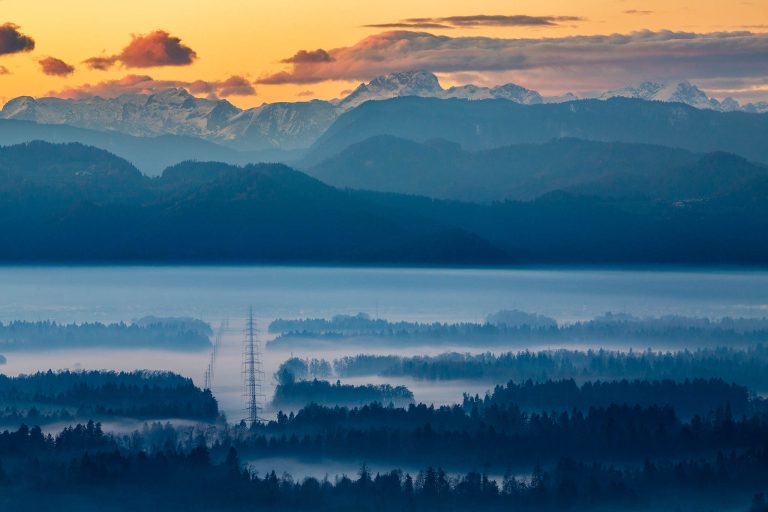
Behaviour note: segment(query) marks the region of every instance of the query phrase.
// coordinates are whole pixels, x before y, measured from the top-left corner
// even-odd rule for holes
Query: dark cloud
[[[565,89],[594,90],[625,85],[630,82],[645,79],[710,78],[726,76],[755,77],[768,75],[768,34],[741,32],[696,33],[664,31],[644,31],[620,34],[550,38],[506,39],[483,37],[452,37],[412,31],[390,31],[370,36],[351,46],[332,49],[327,52],[333,60],[329,62],[291,62],[291,69],[260,78],[257,82],[268,84],[297,83],[313,83],[329,80],[361,80],[392,72],[418,70],[447,73],[472,72],[514,73],[514,79],[524,80],[529,86],[551,89],[554,82]]]
[[[459,27],[496,26],[555,26],[565,22],[583,21],[583,18],[575,16],[539,16],[517,15],[471,15],[469,16],[456,16],[437,18],[414,18],[403,20],[406,22],[423,22],[427,21],[437,23],[443,23]]]
[[[281,60],[282,63],[291,63],[295,64],[306,63],[315,63],[332,62],[333,59],[329,53],[321,48],[313,51],[300,50],[291,57]]]
[[[95,70],[102,70],[102,71],[110,69],[117,61],[117,56],[112,56],[110,57],[94,57],[87,59],[82,62],[89,68]]]
[[[390,28],[413,29],[453,29],[454,27],[448,25],[429,22],[421,22],[417,23],[413,22],[397,22],[395,23],[384,23],[363,25],[367,28]]]
[[[44,74],[52,76],[59,76],[64,77],[72,74],[76,70],[73,66],[59,59],[52,57],[46,57],[38,61]]]
[[[145,35],[134,35],[131,42],[117,55],[88,58],[85,62],[91,69],[106,70],[118,62],[128,68],[142,68],[166,66],[183,66],[192,64],[197,57],[196,52],[182,43],[180,38],[172,36],[166,31],[158,30]]]
[[[297,93],[298,98],[299,97],[310,97],[315,95],[314,91],[310,90],[304,90]]]
[[[23,52],[29,52],[35,48],[35,41],[30,37],[23,34],[19,31],[19,26],[12,23],[6,23],[0,26],[0,55],[7,54],[11,54]]]
[[[4,66],[0,66],[0,75],[6,75],[10,74],[10,71]]]
[[[252,96],[256,94],[256,90],[255,89],[250,81],[241,76],[232,76],[220,82],[215,82],[216,93],[221,97],[240,96]]]
[[[171,88],[186,88],[192,95],[215,97],[242,96],[254,96],[256,92],[252,84],[244,78],[239,76],[233,76],[220,81],[208,81],[198,80],[194,81],[162,80],[156,80],[147,75],[128,75],[120,79],[103,81],[95,84],[87,84],[76,87],[70,87],[50,94],[54,96],[73,99],[77,99],[97,96],[107,98],[113,98],[125,94],[150,94]]]
[[[518,15],[470,15],[464,16],[408,18],[392,23],[369,24],[364,26],[374,28],[398,28],[421,29],[443,29],[485,27],[510,27],[517,26],[540,27],[551,27],[558,26],[565,22],[583,21],[583,18],[575,16],[540,16]]]
[[[654,13],[654,11],[646,10],[641,10],[632,9],[623,11],[625,13],[623,14],[638,15],[649,15]]]

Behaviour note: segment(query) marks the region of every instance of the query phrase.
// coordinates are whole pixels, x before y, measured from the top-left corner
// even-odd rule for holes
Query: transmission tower
[[[250,308],[245,330],[245,337],[243,351],[243,364],[244,398],[246,405],[246,416],[249,425],[261,421],[261,412],[263,408],[264,399],[263,388],[263,366],[260,342],[256,336],[256,328],[253,313],[253,307]]]
[[[216,334],[213,346],[211,352],[209,362],[204,375],[204,389],[208,389],[211,390],[213,386],[214,373],[215,369],[216,358],[222,343],[222,339],[225,332],[228,328],[228,320],[224,319],[220,324]]]

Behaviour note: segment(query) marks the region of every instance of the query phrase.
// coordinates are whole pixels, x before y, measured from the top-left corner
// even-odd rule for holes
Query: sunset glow
[[[720,1],[661,1],[589,0],[577,3],[552,0],[462,2],[453,0],[409,2],[397,0],[372,4],[340,0],[298,0],[277,2],[230,0],[216,2],[75,0],[71,2],[4,0],[0,22],[8,29],[0,39],[0,101],[18,96],[77,95],[84,86],[122,80],[130,74],[187,87],[196,94],[225,97],[242,108],[267,102],[336,97],[364,80],[399,67],[427,67],[438,74],[445,85],[470,82],[486,85],[512,81],[551,94],[625,85],[643,79],[689,79],[709,88],[714,94],[748,100],[765,98],[768,78],[768,1],[736,2],[724,9]],[[490,45],[496,55],[508,52],[508,60],[488,62],[474,52]],[[580,36],[613,35],[582,50]],[[33,40],[35,47],[13,46],[15,34]],[[632,41],[625,51],[614,43],[622,37]],[[669,34],[685,33],[683,41],[670,42]],[[85,93],[104,93],[107,88],[85,87]],[[589,79],[599,68],[601,85]],[[422,46],[416,51],[411,41],[419,35]],[[374,47],[378,50],[374,58],[361,51]],[[607,54],[616,54],[618,62],[606,59]],[[433,47],[443,37],[439,50]]]

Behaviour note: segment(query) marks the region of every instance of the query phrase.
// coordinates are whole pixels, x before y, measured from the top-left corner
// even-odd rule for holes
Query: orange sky
[[[668,30],[703,33],[747,30],[760,33],[768,32],[768,0],[723,2],[712,0],[644,0],[517,1],[393,0],[374,2],[338,0],[287,0],[275,1],[219,0],[215,2],[196,0],[67,0],[0,0],[0,24],[12,23],[36,41],[34,51],[0,55],[0,64],[9,72],[0,76],[0,101],[23,95],[41,96],[68,87],[120,78],[128,74],[147,74],[158,80],[195,81],[221,81],[234,74],[254,80],[291,67],[279,62],[300,50],[330,49],[353,46],[364,38],[386,30],[363,25],[395,22],[408,18],[435,18],[466,15],[576,16],[583,20],[562,22],[550,27],[481,27],[425,30],[431,34],[455,37],[480,36],[509,39],[621,33],[626,34],[640,30]],[[158,29],[167,31],[195,51],[198,57],[191,65],[127,69],[118,64],[108,71],[89,70],[82,62],[89,57],[118,54],[131,40],[131,34],[146,34]],[[267,102],[314,98],[331,99],[360,80],[331,80],[306,84],[255,85],[257,95],[228,97],[241,108]],[[49,56],[75,66],[75,73],[64,77],[43,75],[39,61]],[[474,72],[475,79],[527,82],[525,72]],[[440,73],[446,86],[467,74]],[[754,87],[768,95],[766,80],[756,80]],[[564,92],[554,80],[545,92]]]

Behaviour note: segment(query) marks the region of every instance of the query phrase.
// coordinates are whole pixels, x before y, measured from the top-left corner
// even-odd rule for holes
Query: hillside
[[[281,164],[263,164],[237,167],[224,164],[187,162],[170,168],[161,178],[147,178],[119,158],[84,146],[38,143],[0,150],[0,162],[17,162],[0,171],[0,258],[7,262],[63,261],[78,262],[260,262],[468,264],[473,265],[525,263],[607,263],[768,264],[768,188],[765,181],[733,191],[726,188],[706,200],[669,202],[637,198],[611,199],[560,192],[549,193],[533,201],[474,204],[376,192],[339,190]],[[714,155],[713,161],[731,156]]]
[[[251,162],[290,159],[290,153],[270,151],[256,152],[242,152],[194,137],[177,135],[145,136],[134,136],[121,133],[79,128],[63,124],[39,124],[29,121],[0,119],[0,145],[14,145],[38,140],[53,143],[65,143],[76,142],[106,150],[129,161],[144,173],[150,175],[158,175],[168,166],[187,160],[212,160],[240,164],[245,164]]]
[[[701,110],[678,103],[651,102],[638,99],[614,98],[607,100],[589,100],[552,104],[522,105],[504,100],[443,100],[431,98],[406,97],[382,101],[368,102],[340,116],[312,147],[302,163],[303,167],[309,168],[339,153],[349,146],[377,135],[388,135],[420,142],[441,138],[456,143],[471,151],[490,149],[516,144],[541,144],[556,138],[570,137],[597,141],[654,144],[700,152],[724,151],[737,154],[752,161],[768,163],[768,115]]]
[[[309,170],[310,174],[327,183],[337,187],[428,196],[436,198],[488,202],[508,199],[530,200],[556,190],[606,197],[645,197],[668,200],[698,199],[736,191],[768,177],[768,167],[752,164],[737,156],[720,153],[703,155],[661,146],[562,139],[542,144],[525,144],[480,151],[465,151],[457,144],[444,141],[416,142],[389,136],[376,136],[353,145]]]

